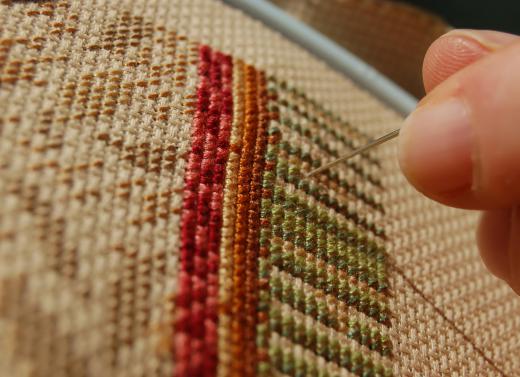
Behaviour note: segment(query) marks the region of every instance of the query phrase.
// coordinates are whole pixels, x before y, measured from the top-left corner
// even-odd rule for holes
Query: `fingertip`
[[[423,64],[423,79],[425,90],[427,93],[434,89],[439,84],[456,72],[479,59],[489,53],[489,50],[474,40],[464,35],[452,34],[447,34],[434,42],[427,51]]]
[[[505,210],[496,210],[486,211],[482,213],[477,231],[477,242],[482,260],[490,272],[499,278],[506,281],[509,280],[508,246],[510,233],[510,209]]]
[[[492,52],[510,44],[518,40],[517,36],[511,34],[493,31],[483,30],[473,30],[459,29],[451,31],[434,41],[426,53],[423,65],[423,78],[425,89],[427,93],[434,89],[438,85],[456,72],[478,60]]]
[[[510,215],[508,246],[508,259],[509,271],[508,282],[512,289],[520,296],[520,206],[516,206],[512,208]]]
[[[480,253],[482,259],[489,271],[499,278],[507,282],[514,292],[520,295],[520,207],[517,206],[512,208],[486,211],[482,214],[477,233],[477,240]]]

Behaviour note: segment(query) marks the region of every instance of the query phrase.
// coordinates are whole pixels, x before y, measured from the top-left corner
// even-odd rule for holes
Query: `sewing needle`
[[[323,171],[328,169],[333,166],[339,163],[347,160],[374,147],[379,145],[396,137],[399,135],[399,128],[388,133],[381,137],[371,141],[367,144],[355,150],[349,154],[341,157],[312,171],[305,176],[310,177]]]

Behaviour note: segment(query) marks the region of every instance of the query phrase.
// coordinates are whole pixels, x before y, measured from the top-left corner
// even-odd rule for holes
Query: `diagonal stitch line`
[[[427,303],[431,305],[434,310],[445,320],[450,324],[452,328],[464,338],[484,360],[485,360],[499,373],[504,377],[508,377],[508,375],[496,365],[494,361],[486,355],[484,351],[477,346],[469,336],[465,334],[465,332],[458,327],[455,322],[446,315],[441,308],[437,307],[432,300],[407,277],[403,270],[396,266],[394,262],[389,261],[388,268],[393,268],[396,272],[400,274],[401,276],[412,289],[424,299]]]

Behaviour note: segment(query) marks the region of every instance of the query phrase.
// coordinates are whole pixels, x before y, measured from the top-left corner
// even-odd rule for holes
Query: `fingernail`
[[[470,121],[470,114],[464,102],[456,98],[433,104],[426,104],[414,111],[405,121],[400,133],[399,150],[399,158],[402,170],[410,181],[422,192],[435,195],[470,189],[472,184],[472,170],[473,134]]]

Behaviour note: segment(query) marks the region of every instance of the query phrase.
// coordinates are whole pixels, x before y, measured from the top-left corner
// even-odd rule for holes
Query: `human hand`
[[[423,78],[427,95],[420,102],[418,107],[406,120],[400,134],[399,157],[401,167],[408,180],[422,193],[435,200],[454,207],[483,210],[477,236],[481,256],[491,272],[508,283],[516,293],[520,295],[520,37],[492,31],[454,30],[436,40],[427,52],[423,67]]]

